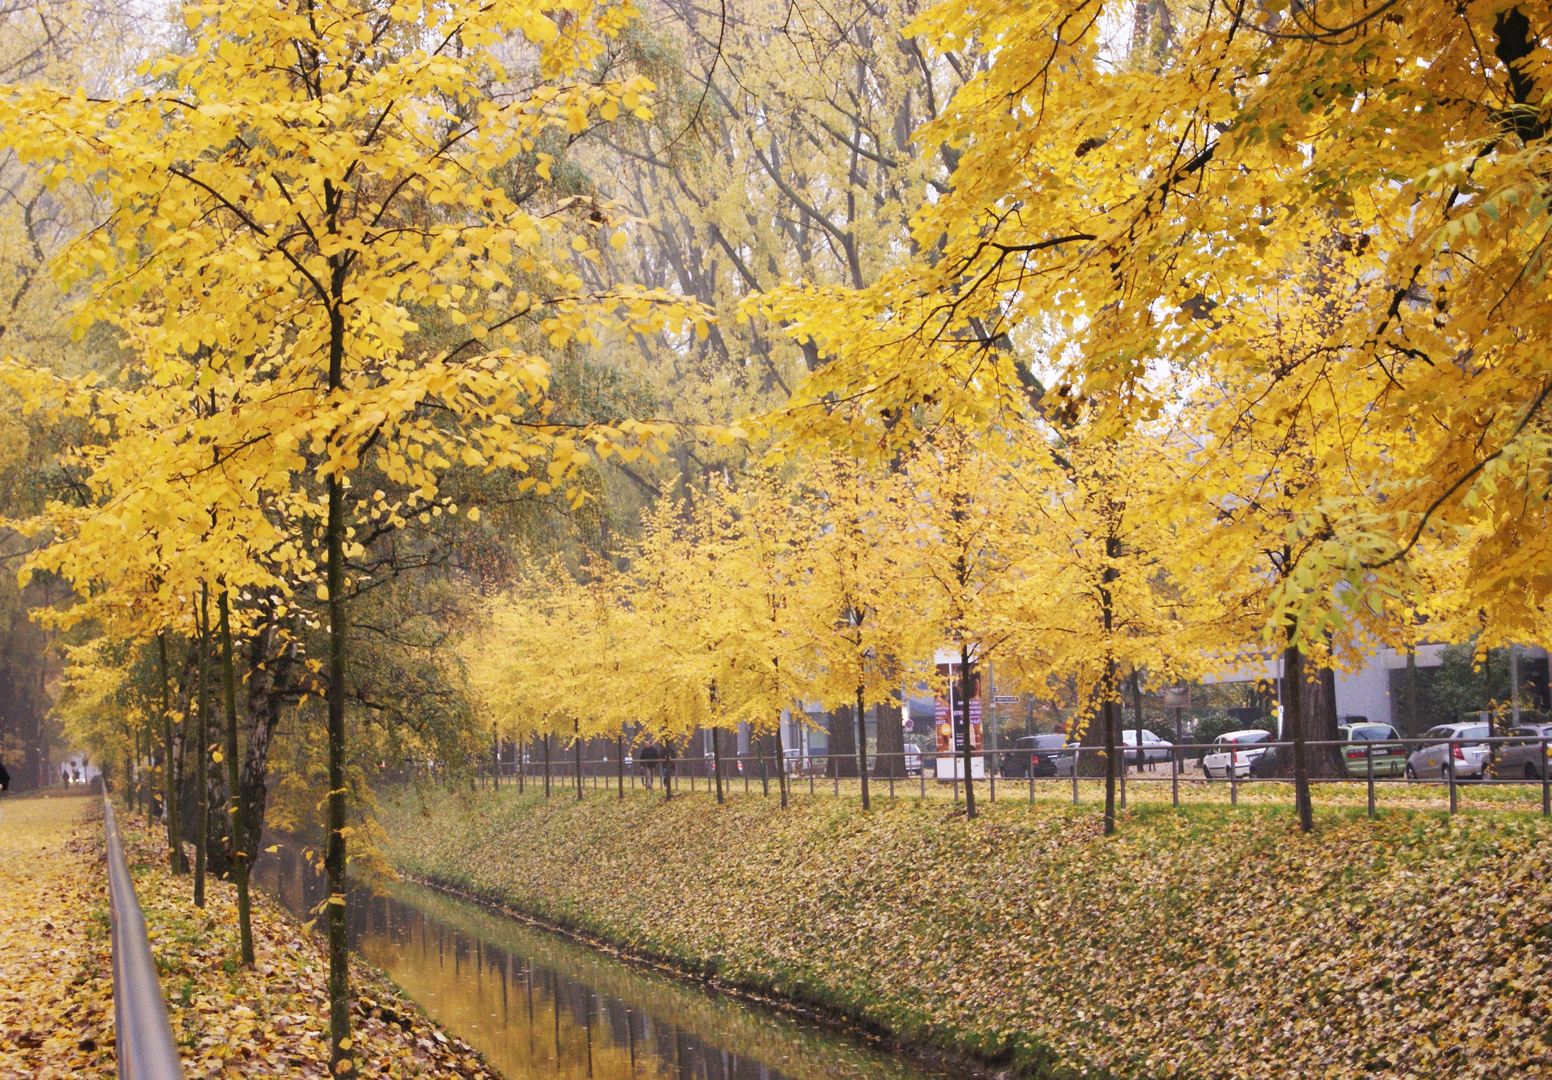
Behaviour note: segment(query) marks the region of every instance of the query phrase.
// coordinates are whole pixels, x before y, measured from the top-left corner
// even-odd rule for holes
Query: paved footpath
[[[0,1080],[42,1080],[111,1078],[117,1070],[112,1048],[111,963],[99,796],[0,798]]]

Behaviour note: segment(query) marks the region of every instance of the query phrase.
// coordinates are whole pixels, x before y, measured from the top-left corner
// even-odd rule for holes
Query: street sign
[[[998,694],[993,697],[994,704],[1001,705],[1006,705],[1017,704],[1020,700],[1018,695],[1008,695]]]
[[[1174,687],[1164,689],[1164,708],[1190,708],[1190,692],[1189,687]]]

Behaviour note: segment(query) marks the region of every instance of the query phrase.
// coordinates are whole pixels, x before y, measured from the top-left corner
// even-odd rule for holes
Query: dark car
[[[1004,778],[1053,777],[1058,775],[1058,760],[1066,743],[1066,736],[1059,734],[1046,734],[1019,738],[1012,750],[1003,753],[1001,760],[1001,773]]]
[[[1269,778],[1278,775],[1281,755],[1285,748],[1278,746],[1267,747],[1260,755],[1251,760],[1248,772],[1250,778]]]

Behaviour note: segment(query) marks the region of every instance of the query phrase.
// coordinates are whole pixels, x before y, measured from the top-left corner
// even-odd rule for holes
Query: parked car
[[[1408,755],[1405,745],[1399,741],[1400,735],[1391,725],[1377,722],[1342,724],[1338,729],[1340,737],[1348,743],[1341,751],[1347,774],[1353,777],[1367,777],[1370,757],[1372,758],[1374,775],[1378,777],[1402,775],[1405,771]]]
[[[1018,738],[1012,750],[1003,753],[1001,759],[1001,775],[1007,778],[1053,777],[1058,775],[1058,762],[1066,745],[1066,736],[1059,734],[1045,734]]]
[[[1251,763],[1265,751],[1267,747],[1254,745],[1271,740],[1270,732],[1260,729],[1245,729],[1219,735],[1202,759],[1203,774],[1209,779],[1228,779],[1231,775],[1242,778],[1249,776]]]
[[[1143,763],[1152,763],[1168,761],[1173,750],[1173,743],[1159,738],[1148,729],[1142,729],[1143,748],[1141,753]],[[1137,765],[1139,761],[1139,753],[1137,749],[1137,729],[1123,729],[1121,734],[1124,745],[1129,748],[1124,752],[1124,760],[1129,765]]]
[[[904,766],[906,774],[912,776],[921,774],[923,764],[920,749],[916,743],[904,743]]]
[[[1500,744],[1497,775],[1504,778],[1522,776],[1528,780],[1539,780],[1546,776],[1549,765],[1552,761],[1552,724],[1523,724],[1512,729],[1507,733],[1514,741]]]
[[[1282,754],[1290,752],[1288,747],[1271,746],[1266,748],[1251,760],[1247,775],[1251,778],[1256,779],[1271,778],[1277,776],[1282,762]]]
[[[1426,732],[1423,738],[1428,744],[1413,752],[1408,759],[1405,769],[1407,778],[1438,778],[1446,775],[1447,764],[1453,759],[1453,774],[1458,779],[1483,777],[1489,757],[1488,745],[1469,741],[1489,737],[1489,726],[1484,723],[1453,723],[1438,726]]]

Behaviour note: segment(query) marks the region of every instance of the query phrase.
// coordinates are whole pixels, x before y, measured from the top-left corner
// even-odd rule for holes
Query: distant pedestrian
[[[649,741],[639,752],[638,759],[643,769],[644,782],[647,790],[651,790],[653,786],[653,773],[660,755],[660,751],[655,744]]]

